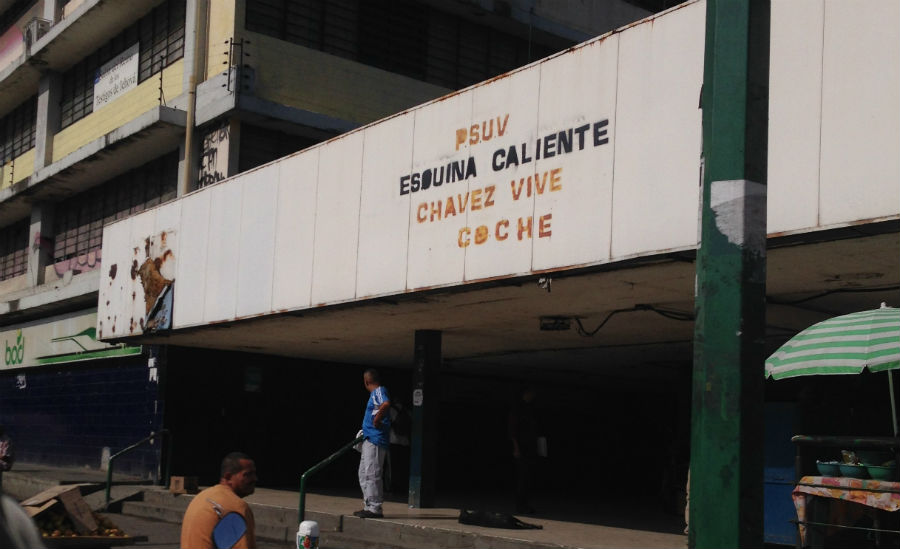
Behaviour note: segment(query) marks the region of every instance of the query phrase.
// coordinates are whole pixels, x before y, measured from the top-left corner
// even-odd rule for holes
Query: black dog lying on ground
[[[509,514],[474,510],[461,510],[458,523],[496,528],[515,529],[542,529],[542,525],[531,524],[523,522],[514,516]]]

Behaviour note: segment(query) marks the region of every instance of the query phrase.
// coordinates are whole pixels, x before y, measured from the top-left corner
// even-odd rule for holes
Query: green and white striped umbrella
[[[765,365],[766,376],[778,379],[804,375],[839,374],[856,374],[867,368],[871,371],[882,371],[900,368],[900,309],[883,306],[882,308],[839,316],[814,324],[789,340],[767,359]]]

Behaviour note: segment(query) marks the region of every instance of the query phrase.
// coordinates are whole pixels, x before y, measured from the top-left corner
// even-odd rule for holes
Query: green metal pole
[[[766,240],[766,194],[768,98],[769,0],[707,0],[705,65],[702,95],[703,121],[703,187],[700,246],[697,254],[692,419],[689,548],[759,547],[763,546],[763,439]]]
[[[328,457],[318,463],[306,471],[301,476],[300,489],[298,507],[298,523],[303,522],[305,517],[305,506],[306,484],[308,478],[336,460],[358,443],[361,443],[366,437],[360,436],[342,447]]]

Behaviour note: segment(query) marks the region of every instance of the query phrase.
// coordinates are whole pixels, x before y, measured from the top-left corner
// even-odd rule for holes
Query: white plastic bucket
[[[299,524],[299,526],[296,537],[297,549],[318,549],[319,545],[319,527],[317,521],[304,521]]]

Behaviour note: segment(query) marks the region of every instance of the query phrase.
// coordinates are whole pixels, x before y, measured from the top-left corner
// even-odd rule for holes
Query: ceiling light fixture
[[[571,320],[569,317],[557,316],[542,316],[540,319],[540,331],[565,331],[571,329]]]

